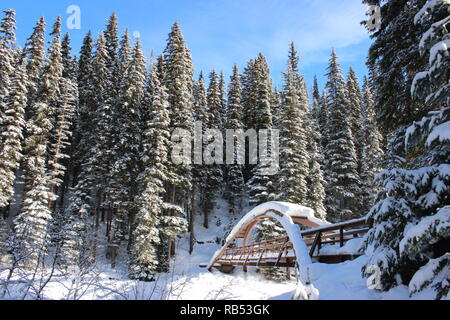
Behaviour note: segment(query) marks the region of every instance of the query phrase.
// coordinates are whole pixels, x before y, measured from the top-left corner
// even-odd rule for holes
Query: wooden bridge
[[[217,252],[207,267],[211,271],[214,267],[224,272],[232,272],[236,266],[242,266],[246,272],[248,266],[263,267],[285,267],[289,268],[296,267],[299,273],[301,266],[306,267],[314,261],[326,263],[337,263],[354,259],[361,255],[357,252],[348,252],[344,250],[347,242],[363,237],[369,231],[369,225],[365,218],[334,224],[330,224],[314,217],[314,213],[312,209],[292,204],[280,202],[270,202],[257,207],[245,216],[232,231],[225,244],[221,250]],[[285,237],[257,243],[249,243],[251,239],[254,228],[262,221],[270,218],[275,219],[283,226],[287,233]]]

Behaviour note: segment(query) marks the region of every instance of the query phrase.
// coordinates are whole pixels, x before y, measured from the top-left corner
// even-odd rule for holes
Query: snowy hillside
[[[209,272],[198,265],[209,261],[214,254],[221,246],[215,242],[217,235],[223,234],[228,223],[226,201],[219,201],[221,207],[215,209],[212,219],[213,223],[211,229],[204,229],[200,223],[196,226],[198,231],[197,242],[194,253],[190,256],[188,246],[187,235],[177,240],[177,254],[170,272],[165,274],[158,274],[156,282],[139,282],[128,279],[128,272],[127,261],[120,259],[116,268],[112,269],[109,262],[102,255],[98,257],[99,262],[90,273],[81,277],[75,277],[73,282],[65,277],[61,279],[57,273],[43,291],[42,299],[73,299],[90,300],[94,299],[129,300],[291,300],[296,288],[296,280],[277,282],[267,280],[253,268],[249,268],[249,272],[245,273],[239,268],[232,274],[224,274],[217,271]],[[409,299],[407,287],[401,286],[384,293],[367,289],[367,280],[362,278],[361,269],[368,257],[362,256],[356,260],[334,265],[315,263],[311,271],[311,280],[320,293],[320,299],[327,300],[347,300]],[[5,298],[22,299],[23,295],[22,285],[15,284],[8,287],[8,293]],[[415,298],[420,299],[432,298],[425,293]],[[33,298],[35,293],[31,290],[27,298]],[[121,257],[125,257],[125,248],[121,248]]]

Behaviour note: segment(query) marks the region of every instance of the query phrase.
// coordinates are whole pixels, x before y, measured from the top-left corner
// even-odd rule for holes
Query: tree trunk
[[[191,194],[191,207],[190,224],[190,228],[189,226],[190,232],[190,245],[189,254],[192,254],[194,249],[195,235],[195,226],[196,206],[196,185],[194,182]]]
[[[132,209],[129,214],[129,226],[128,232],[129,236],[127,248],[128,251],[131,251],[133,243],[134,224],[135,219],[136,215],[136,209]]]
[[[205,201],[203,204],[204,223],[203,224],[204,228],[208,229],[209,227],[209,214],[208,209]]]

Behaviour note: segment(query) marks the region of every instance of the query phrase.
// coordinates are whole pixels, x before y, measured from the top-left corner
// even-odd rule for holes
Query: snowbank
[[[355,238],[357,239],[352,239],[346,242],[344,246],[342,247],[341,248],[339,244],[329,245],[324,245],[320,250],[320,254],[323,255],[335,255],[344,254],[355,255],[360,254],[360,250],[362,246],[362,243],[363,239],[361,238]]]

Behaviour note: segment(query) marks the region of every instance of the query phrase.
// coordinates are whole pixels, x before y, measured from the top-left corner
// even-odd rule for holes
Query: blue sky
[[[113,10],[118,14],[121,32],[127,27],[133,35],[140,34],[147,56],[153,49],[157,54],[164,49],[168,33],[174,21],[179,21],[188,45],[192,52],[197,73],[201,70],[208,72],[213,68],[229,76],[234,62],[243,68],[247,61],[261,52],[265,54],[270,64],[272,75],[276,84],[280,84],[281,72],[285,69],[287,52],[290,41],[294,40],[302,58],[301,69],[311,87],[313,78],[316,73],[322,88],[324,84],[327,62],[332,46],[336,49],[345,73],[351,65],[361,79],[366,74],[365,61],[370,44],[369,35],[360,23],[364,18],[365,6],[361,4],[361,0],[177,0],[69,0],[48,0],[32,1],[2,0],[0,9],[14,8],[17,12],[17,38],[21,46],[31,33],[36,20],[42,15],[46,18],[49,30],[58,14],[62,16],[65,23],[70,14],[65,12],[70,5],[77,5],[81,10],[81,30],[69,30],[64,22],[64,32],[69,31],[73,41],[74,53],[78,52],[83,37],[90,29],[96,36],[104,27],[107,19]]]

